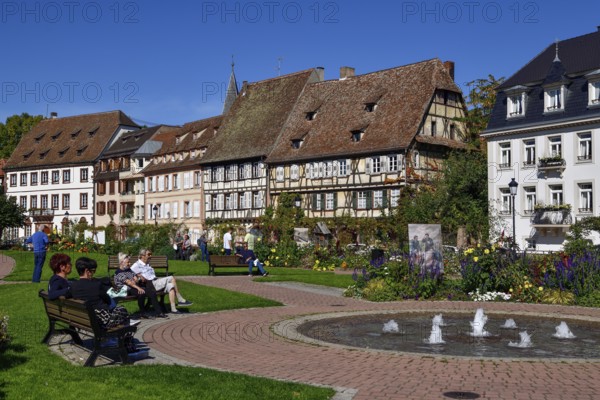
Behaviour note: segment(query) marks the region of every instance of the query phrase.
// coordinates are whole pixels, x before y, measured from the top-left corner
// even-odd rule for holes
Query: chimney
[[[452,80],[454,81],[455,77],[455,63],[452,61],[446,61],[442,64],[444,64],[444,66],[447,70]]]
[[[342,67],[340,67],[340,80],[355,76],[355,68],[346,66]]]
[[[56,112],[51,112],[50,114],[50,118],[52,119],[56,119],[58,117],[58,113]]]
[[[316,67],[315,70],[317,74],[319,81],[321,82],[325,80],[324,76],[325,70],[324,72],[324,67]]]

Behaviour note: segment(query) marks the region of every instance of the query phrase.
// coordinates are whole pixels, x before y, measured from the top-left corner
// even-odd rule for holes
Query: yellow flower
[[[279,258],[279,256],[277,256],[276,259],[277,261]]]
[[[484,252],[484,254],[487,254],[485,255],[489,254],[489,250],[487,249],[485,249]]]
[[[478,243],[477,246],[479,248],[482,246]]]
[[[478,257],[476,256],[477,257],[473,257],[473,261],[476,262],[478,262]]]
[[[541,285],[538,289],[539,291],[543,291],[543,287]]]
[[[260,236],[259,238],[256,239],[259,243],[261,240]]]
[[[276,249],[274,248],[270,250],[272,251],[270,252],[275,253],[276,251]]]
[[[512,293],[513,291],[512,287],[511,289],[510,287],[509,292]]]
[[[321,261],[317,260],[315,262],[316,264],[320,264],[318,263]]]

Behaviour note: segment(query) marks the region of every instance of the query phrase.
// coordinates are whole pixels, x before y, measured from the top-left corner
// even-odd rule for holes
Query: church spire
[[[231,73],[228,84],[222,113],[225,114],[229,111],[239,92],[235,75],[234,69],[235,63],[232,55],[231,69]]]

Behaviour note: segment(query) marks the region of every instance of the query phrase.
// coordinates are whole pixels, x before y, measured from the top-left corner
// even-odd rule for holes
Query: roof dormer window
[[[71,139],[74,139],[80,134],[81,130],[82,129],[75,129],[71,134]]]
[[[38,143],[40,142],[43,137],[44,137],[46,133],[44,132],[41,133],[34,138],[35,142]]]
[[[364,132],[364,130],[355,130],[351,131],[351,138],[352,142],[358,142],[362,139]]]
[[[88,132],[89,137],[93,137],[99,129],[100,127],[98,126],[96,126],[89,131]]]
[[[365,111],[370,112],[374,112],[377,108],[378,107],[377,103],[371,102],[365,104]]]
[[[44,159],[48,153],[50,151],[48,150],[45,151],[40,153],[39,156],[40,159]]]
[[[306,120],[310,121],[315,120],[317,113],[316,111],[310,111],[312,112],[307,112],[305,116]]]
[[[303,140],[301,139],[293,139],[291,142],[291,147],[294,149],[298,149],[302,146],[303,142]]]
[[[509,118],[523,116],[525,115],[525,92],[515,94],[507,96],[507,110],[508,114],[507,115]]]
[[[589,82],[588,88],[589,96],[589,105],[600,105],[600,81],[596,81],[594,82]]]
[[[564,85],[559,87],[551,88],[545,90],[544,97],[544,104],[546,112],[552,112],[564,110]]]
[[[57,133],[51,136],[51,140],[55,142],[62,133],[62,131],[58,131]]]
[[[63,149],[58,152],[59,156],[59,157],[63,158],[66,153],[69,149],[71,147],[67,147]]]
[[[23,154],[24,161],[25,160],[29,159],[29,158],[33,152],[33,150],[31,150]]]
[[[81,147],[76,150],[77,156],[81,156],[82,154],[88,146],[87,144]]]

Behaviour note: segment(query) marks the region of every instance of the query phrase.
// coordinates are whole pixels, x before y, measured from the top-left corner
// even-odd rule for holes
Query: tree
[[[294,228],[300,226],[304,215],[302,208],[296,208],[294,204],[296,195],[291,193],[284,192],[279,196],[279,200],[276,209],[271,206],[266,209],[264,214],[260,219],[260,223],[263,229],[263,232],[268,238],[273,234],[276,240],[283,242],[294,242]]]
[[[7,118],[4,124],[0,123],[0,159],[9,157],[17,146],[23,135],[27,133],[39,122],[44,118],[40,115],[32,116],[26,113],[22,113],[21,115],[14,115]]]
[[[2,238],[2,234],[5,228],[9,228],[22,227],[25,219],[25,214],[24,216],[25,209],[16,203],[16,199],[14,197],[10,197],[6,196],[1,187],[0,190],[0,239]]]
[[[443,167],[439,176],[430,183],[420,185],[417,189],[409,187],[403,189],[398,207],[392,215],[397,222],[400,240],[406,241],[408,237],[407,224],[441,224],[443,232],[447,234],[457,232],[460,227],[465,227],[467,235],[478,240],[488,238],[489,232],[487,182],[487,160],[484,153],[477,151],[457,151],[450,154]]]
[[[496,100],[496,88],[504,82],[504,77],[496,78],[491,74],[485,79],[478,79],[467,83],[470,89],[466,100],[467,110],[467,115],[463,118],[459,118],[458,120],[465,122],[467,126],[467,131],[468,141],[479,147],[479,136],[482,131],[486,129],[492,111]]]

